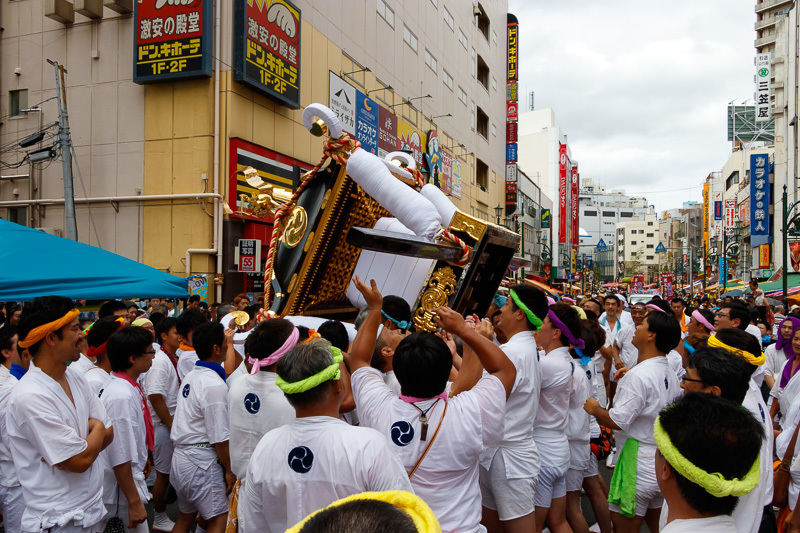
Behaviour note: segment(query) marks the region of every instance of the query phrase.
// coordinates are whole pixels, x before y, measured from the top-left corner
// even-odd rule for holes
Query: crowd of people
[[[528,284],[511,285],[497,294],[483,316],[464,316],[444,306],[435,310],[436,333],[414,330],[409,303],[357,278],[353,281],[366,302],[352,325],[330,320],[311,330],[293,317],[275,318],[242,294],[229,304],[208,305],[192,296],[180,310],[171,300],[106,301],[93,317],[79,311],[72,299],[52,296],[0,307],[0,506],[5,532],[201,531],[220,532],[426,531],[511,533],[615,531],[714,532],[800,531],[800,465],[797,440],[800,421],[800,308],[785,309],[762,299],[721,301],[654,298],[629,304],[624,293],[608,293],[558,301]],[[167,505],[176,499],[179,513],[174,523],[167,514]],[[580,508],[584,494],[593,512],[589,521]],[[604,481],[599,468],[613,468],[610,484]],[[154,516],[149,524],[146,503],[151,502]]]

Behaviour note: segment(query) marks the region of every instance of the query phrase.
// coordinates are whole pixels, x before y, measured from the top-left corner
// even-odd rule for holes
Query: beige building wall
[[[56,59],[66,67],[71,132],[75,150],[75,191],[79,240],[175,273],[216,273],[215,254],[193,253],[189,270],[186,263],[187,248],[210,249],[213,245],[213,200],[207,198],[81,203],[81,198],[211,193],[214,187],[214,119],[215,85],[213,78],[142,85],[133,84],[133,18],[104,8],[102,19],[91,20],[77,13],[73,24],[63,24],[45,17],[45,0],[0,2],[0,12],[5,30],[0,38],[0,94],[3,115],[8,115],[9,91],[27,88],[29,106],[40,102],[44,125],[57,121],[54,74],[46,59]],[[333,71],[364,92],[385,88],[370,95],[386,108],[427,93],[432,96],[393,108],[397,115],[413,122],[420,130],[437,129],[442,146],[448,147],[463,162],[462,199],[451,198],[457,206],[469,214],[494,222],[494,206],[504,201],[505,133],[506,19],[507,1],[481,1],[480,5],[490,22],[488,39],[479,31],[471,3],[453,0],[423,0],[380,3],[393,12],[393,29],[379,12],[377,3],[340,0],[323,2],[295,0],[302,12],[301,41],[301,107],[314,102],[328,103],[328,71]],[[232,80],[233,2],[221,3],[219,174],[218,187],[226,203],[230,180],[229,139],[237,137],[312,165],[322,156],[321,141],[303,128],[300,110],[292,110]],[[34,225],[63,231],[63,189],[61,160],[43,164],[41,186],[32,198],[55,200],[42,208]],[[0,217],[15,218],[19,206],[7,202],[29,200],[26,180],[0,181]],[[38,113],[3,119],[0,138],[4,146],[38,130]],[[473,111],[479,107],[489,116],[488,136],[478,134]],[[486,191],[477,186],[474,172],[479,159],[489,167]],[[488,89],[478,82],[475,66],[479,56],[489,68]],[[418,39],[416,53],[403,41],[406,28]],[[222,253],[232,258],[235,242],[223,242]],[[435,71],[426,63],[427,53],[436,59]],[[371,71],[344,76],[367,66]],[[445,83],[445,75],[452,78],[452,91]],[[28,173],[25,165],[13,173]],[[3,153],[3,162],[16,162]]]

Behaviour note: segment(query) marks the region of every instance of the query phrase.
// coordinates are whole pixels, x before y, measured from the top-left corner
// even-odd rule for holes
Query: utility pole
[[[56,80],[57,100],[59,115],[59,141],[61,149],[64,188],[65,208],[65,224],[66,238],[74,241],[78,241],[75,211],[72,166],[71,142],[68,119],[65,81],[63,76],[66,72],[63,66],[54,61],[47,59],[48,63],[53,65]]]

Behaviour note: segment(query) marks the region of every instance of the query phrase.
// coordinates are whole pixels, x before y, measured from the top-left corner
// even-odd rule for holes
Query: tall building
[[[658,242],[658,232],[659,228],[656,214],[647,214],[616,224],[616,257],[620,273],[626,276],[641,272],[646,274],[646,279],[654,281],[658,268],[658,260],[656,249]]]
[[[240,274],[234,259],[239,238],[260,239],[263,262],[272,230],[272,220],[240,214],[239,195],[253,192],[239,172],[252,165],[265,181],[293,191],[302,173],[316,165],[322,155],[322,142],[304,129],[301,109],[314,102],[335,106],[345,128],[367,148],[384,151],[408,149],[420,163],[431,131],[438,137],[444,163],[439,185],[465,213],[494,222],[493,206],[504,200],[507,41],[506,32],[507,2],[428,0],[358,2],[294,0],[159,2],[155,0],[107,0],[103,1],[29,0],[0,2],[2,21],[0,83],[3,178],[0,182],[0,216],[55,233],[64,233],[64,193],[60,160],[30,163],[28,151],[54,146],[56,74],[47,59],[63,64],[74,158],[76,210],[79,240],[176,274],[206,274],[210,300],[230,300],[236,293],[263,291],[263,273]],[[17,143],[42,128],[46,136],[32,147],[20,147]]]
[[[794,4],[794,0],[757,0],[755,7],[756,17],[755,29],[756,31],[756,39],[754,43],[757,53],[772,53],[775,49],[775,45],[777,37],[777,21],[788,13]]]
[[[536,110],[520,113],[518,131],[519,156],[518,165],[539,187],[544,194],[553,200],[549,240],[553,254],[552,263],[554,270],[552,278],[563,278],[574,262],[573,252],[577,252],[578,238],[578,221],[580,216],[576,204],[573,217],[572,195],[570,189],[574,170],[574,179],[578,180],[577,168],[579,163],[572,159],[572,153],[565,134],[557,123],[555,114],[552,108],[544,108]],[[577,192],[577,181],[575,187]]]
[[[607,191],[605,187],[588,178],[582,180],[579,199],[580,203],[580,226],[583,232],[580,238],[580,246],[579,251],[581,255],[594,256],[597,252],[597,247],[601,239],[606,246],[614,246],[617,224],[641,216],[654,213],[654,207],[648,204],[647,199],[643,197],[633,197],[626,195],[624,189],[614,189]]]

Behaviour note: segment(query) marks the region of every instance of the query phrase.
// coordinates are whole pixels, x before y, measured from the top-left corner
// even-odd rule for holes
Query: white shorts
[[[590,452],[590,459],[584,472],[584,478],[588,478],[596,476],[599,474],[598,465],[598,461],[596,457]]]
[[[567,472],[565,479],[565,486],[566,492],[573,492],[581,490],[584,478],[584,470],[570,468]]]
[[[3,516],[4,531],[11,533],[21,531],[21,522],[23,513],[25,509],[25,504],[23,498],[23,491],[21,486],[7,487],[0,485],[0,510]]]
[[[502,452],[498,450],[494,456],[488,471],[482,467],[479,468],[479,480],[482,498],[482,505],[488,509],[497,510],[500,521],[506,521],[522,517],[532,513],[535,509],[533,503],[536,490],[536,478],[507,479],[505,464]]]
[[[662,508],[664,500],[659,488],[655,471],[655,446],[647,446],[640,443],[638,454],[638,458],[636,482],[636,516],[644,516],[648,509]],[[620,509],[617,505],[609,503],[609,509],[613,512],[620,513]]]
[[[218,462],[214,462],[205,470],[184,454],[178,448],[173,455],[170,480],[177,493],[177,499],[180,512],[187,514],[198,513],[203,519],[209,519],[228,512],[229,506],[224,475],[224,470]]]
[[[539,475],[534,501],[536,507],[549,508],[553,499],[557,499],[566,495],[566,476],[569,469],[569,463],[558,467],[546,466],[542,465]]]
[[[170,436],[169,428],[165,424],[159,423],[155,427],[155,447],[153,453],[154,468],[158,473],[169,475],[171,470],[171,465],[173,453],[173,445]]]

